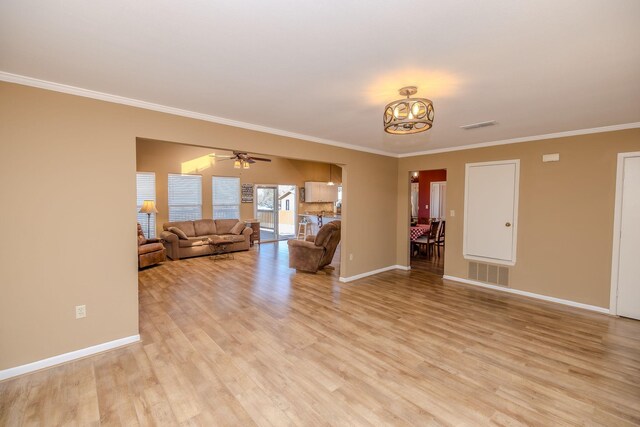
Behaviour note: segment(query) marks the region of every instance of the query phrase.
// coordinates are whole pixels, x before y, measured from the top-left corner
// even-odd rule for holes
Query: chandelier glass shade
[[[413,86],[404,87],[399,90],[400,95],[406,96],[406,98],[389,103],[385,108],[383,118],[385,132],[392,134],[412,134],[426,131],[432,127],[434,116],[434,110],[432,101],[424,98],[409,98],[417,92],[417,87]]]

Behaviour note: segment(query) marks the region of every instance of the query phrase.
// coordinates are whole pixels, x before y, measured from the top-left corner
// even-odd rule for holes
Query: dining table
[[[430,229],[430,225],[426,224],[418,224],[415,226],[411,226],[410,229],[410,241],[414,241],[421,236],[428,234],[428,233]]]

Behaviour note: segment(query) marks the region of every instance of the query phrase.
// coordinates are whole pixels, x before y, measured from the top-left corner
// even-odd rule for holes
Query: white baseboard
[[[412,268],[410,266],[394,265],[389,266],[367,272],[352,276],[346,277],[340,277],[338,281],[345,283],[384,272],[396,269],[408,271]]]
[[[0,371],[0,381],[20,375],[32,372],[60,364],[109,350],[140,341],[140,335],[130,336],[78,350],[55,356],[27,364],[7,369]]]
[[[548,296],[525,291],[493,285],[468,279],[460,278],[452,276],[444,275],[443,279],[459,282],[472,285],[514,294],[565,305],[585,309],[605,314],[609,314],[609,309],[568,300]]]

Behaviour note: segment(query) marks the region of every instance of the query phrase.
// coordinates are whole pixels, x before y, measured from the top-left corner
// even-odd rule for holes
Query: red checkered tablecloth
[[[411,240],[415,240],[419,237],[429,232],[430,226],[428,225],[416,225],[418,226],[414,226],[410,227],[410,238]]]

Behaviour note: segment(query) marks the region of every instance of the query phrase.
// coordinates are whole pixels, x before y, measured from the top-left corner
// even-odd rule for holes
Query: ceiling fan
[[[212,154],[210,156],[217,159],[226,160],[234,160],[234,168],[240,168],[249,169],[249,165],[255,163],[256,161],[271,162],[272,159],[252,156],[250,156],[247,152],[233,151],[233,155],[229,156]]]

